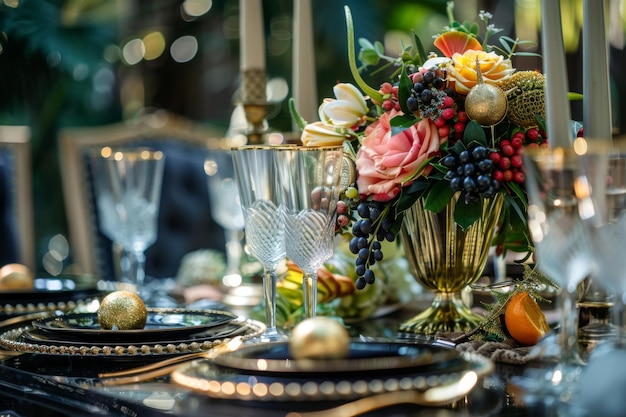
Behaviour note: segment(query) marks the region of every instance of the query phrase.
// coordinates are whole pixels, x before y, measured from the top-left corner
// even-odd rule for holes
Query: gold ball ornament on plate
[[[136,294],[132,292],[119,290],[108,294],[101,302],[98,312],[98,321],[102,329],[107,330],[139,330],[145,327],[147,320],[147,309],[142,299]]]
[[[468,93],[465,100],[465,110],[469,118],[478,122],[483,126],[492,126],[497,124],[505,118],[507,111],[507,100],[506,93],[500,88],[494,85],[485,83],[483,80],[478,59],[477,60],[476,67],[477,83]]]
[[[294,359],[342,359],[348,356],[350,345],[350,338],[348,333],[344,326],[337,321],[327,317],[315,317],[304,320],[294,327],[289,343],[289,352]]]
[[[0,290],[26,290],[33,289],[34,276],[33,275],[29,268],[24,265],[16,263],[3,265],[0,269]]]

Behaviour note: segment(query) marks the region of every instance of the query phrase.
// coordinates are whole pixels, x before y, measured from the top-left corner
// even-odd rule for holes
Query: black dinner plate
[[[5,290],[0,291],[0,306],[12,305],[12,306],[44,303],[45,304],[63,301],[73,301],[90,297],[100,296],[104,293],[92,279],[81,277],[41,277],[33,279],[33,289]]]
[[[218,332],[222,326],[226,326],[238,317],[230,312],[213,310],[198,311],[175,310],[149,310],[146,324],[143,329],[133,330],[104,330],[99,326],[97,313],[83,313],[71,314],[34,320],[32,325],[40,334],[58,341],[64,341],[94,344],[106,344],[115,342],[128,344],[133,343],[145,343],[156,342],[163,343],[185,339],[193,339],[193,335],[200,335],[215,328]]]
[[[52,344],[58,346],[75,346],[78,344],[91,347],[96,346],[102,347],[113,343],[124,346],[141,343],[142,344],[164,344],[199,343],[234,337],[245,332],[247,328],[238,323],[229,322],[225,324],[213,327],[205,331],[189,335],[180,339],[171,338],[163,340],[157,332],[151,332],[149,336],[156,336],[152,338],[147,337],[140,341],[134,340],[107,340],[79,341],[65,340],[56,338],[54,334],[43,332],[36,328],[32,327],[25,329],[17,340],[33,345],[47,345]]]
[[[294,359],[290,353],[288,342],[279,342],[245,346],[235,351],[221,354],[213,360],[216,365],[241,373],[259,375],[269,375],[284,374],[289,377],[298,377],[299,375],[332,377],[361,374],[373,375],[379,373],[403,373],[450,365],[453,361],[459,361],[461,355],[456,350],[445,347],[432,345],[385,342],[371,342],[351,341],[349,348],[349,353],[346,358],[338,359]]]

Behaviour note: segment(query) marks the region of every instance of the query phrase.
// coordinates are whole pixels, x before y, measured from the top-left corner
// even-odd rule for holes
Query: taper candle
[[[606,34],[606,0],[584,0],[583,13],[584,18],[583,27],[583,116],[584,136],[589,139],[611,139],[612,129],[610,97],[608,57],[608,44]]]
[[[262,4],[261,0],[240,0],[239,4],[240,10],[240,67],[242,71],[250,69],[265,70],[265,40],[263,19]]]
[[[311,0],[294,0],[293,37],[292,87],[296,110],[309,123],[318,119],[317,112],[318,106],[315,64],[312,10]]]
[[[542,0],[542,41],[543,71],[546,77],[545,93],[546,119],[548,141],[552,147],[571,147],[572,137],[570,126],[571,112],[568,97],[568,82],[561,22],[560,0]]]

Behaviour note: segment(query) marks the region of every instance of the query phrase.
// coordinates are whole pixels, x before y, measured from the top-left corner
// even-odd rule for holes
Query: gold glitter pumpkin
[[[538,125],[534,115],[539,115],[545,119],[545,76],[537,71],[519,71],[507,79],[499,83],[500,87],[507,92],[508,110],[507,118],[513,123],[526,128],[532,127]]]
[[[144,328],[147,320],[147,309],[143,301],[137,294],[127,291],[116,291],[107,295],[101,302],[98,312],[98,321],[102,329],[109,330],[135,330]]]
[[[291,356],[295,359],[339,359],[347,357],[349,352],[350,339],[347,330],[337,321],[327,317],[320,316],[304,320],[294,327],[289,343],[289,349]]]
[[[478,122],[483,126],[489,126],[496,125],[504,119],[507,113],[507,100],[506,93],[500,88],[494,85],[485,83],[483,80],[478,61],[477,60],[476,70],[478,83],[468,93],[465,100],[465,110],[469,118]]]

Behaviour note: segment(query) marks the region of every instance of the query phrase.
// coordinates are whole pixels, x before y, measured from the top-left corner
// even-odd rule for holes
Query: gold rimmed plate
[[[221,327],[225,327],[238,317],[230,312],[214,310],[191,311],[176,309],[149,309],[145,328],[136,330],[105,330],[101,328],[98,319],[97,313],[78,313],[40,319],[33,321],[32,325],[38,332],[56,340],[95,344],[110,343],[114,342],[133,343],[166,342],[193,338],[194,335],[201,335],[214,329],[219,331]]]
[[[266,329],[265,325],[260,322],[239,316],[223,327],[215,327],[204,332],[192,334],[188,338],[131,341],[125,340],[102,340],[96,343],[92,343],[79,341],[59,340],[52,334],[47,334],[32,326],[32,320],[22,320],[18,322],[7,320],[3,322],[7,325],[0,328],[0,349],[17,352],[69,356],[75,355],[104,358],[109,358],[113,360],[134,360],[138,357],[158,357],[207,351],[237,336],[245,340],[256,337],[263,333]],[[158,332],[153,332],[150,339],[154,339]]]
[[[213,399],[241,401],[253,404],[260,402],[275,402],[276,404],[292,402],[345,401],[388,392],[411,391],[425,392],[433,388],[455,385],[461,380],[473,376],[475,382],[466,387],[464,393],[469,393],[477,381],[493,371],[494,365],[489,359],[476,354],[455,353],[456,359],[444,360],[440,363],[413,367],[392,369],[382,372],[382,366],[372,365],[378,372],[345,372],[345,369],[353,369],[355,365],[343,364],[344,372],[335,372],[329,373],[305,371],[273,373],[264,372],[263,358],[259,358],[260,367],[258,371],[239,371],[235,368],[220,366],[216,359],[223,355],[230,356],[230,352],[220,355],[215,359],[200,359],[182,365],[171,374],[171,379],[175,383]],[[317,369],[329,368],[330,364],[327,360],[316,360]],[[407,356],[412,355],[414,349],[421,346],[402,345],[408,347]],[[428,351],[433,345],[420,345]],[[380,346],[372,346],[373,350],[380,351]],[[361,360],[347,358],[346,362]],[[240,349],[249,350],[246,346]],[[394,344],[397,349],[400,344]],[[368,366],[363,364],[363,370]]]
[[[76,276],[61,276],[57,277],[40,277],[33,279],[33,289],[5,290],[0,291],[0,318],[45,311],[68,310],[85,303],[102,298],[107,293],[100,288],[94,280],[88,277]]]
[[[445,347],[432,345],[385,342],[370,342],[354,341],[350,343],[348,358],[341,359],[327,359],[323,360],[307,359],[294,359],[289,352],[289,342],[280,342],[245,346],[235,351],[222,354],[214,359],[216,365],[242,373],[258,375],[283,374],[290,376],[313,375],[335,376],[365,374],[370,375],[381,373],[397,372],[404,373],[432,367],[441,367],[460,360],[459,352]]]

